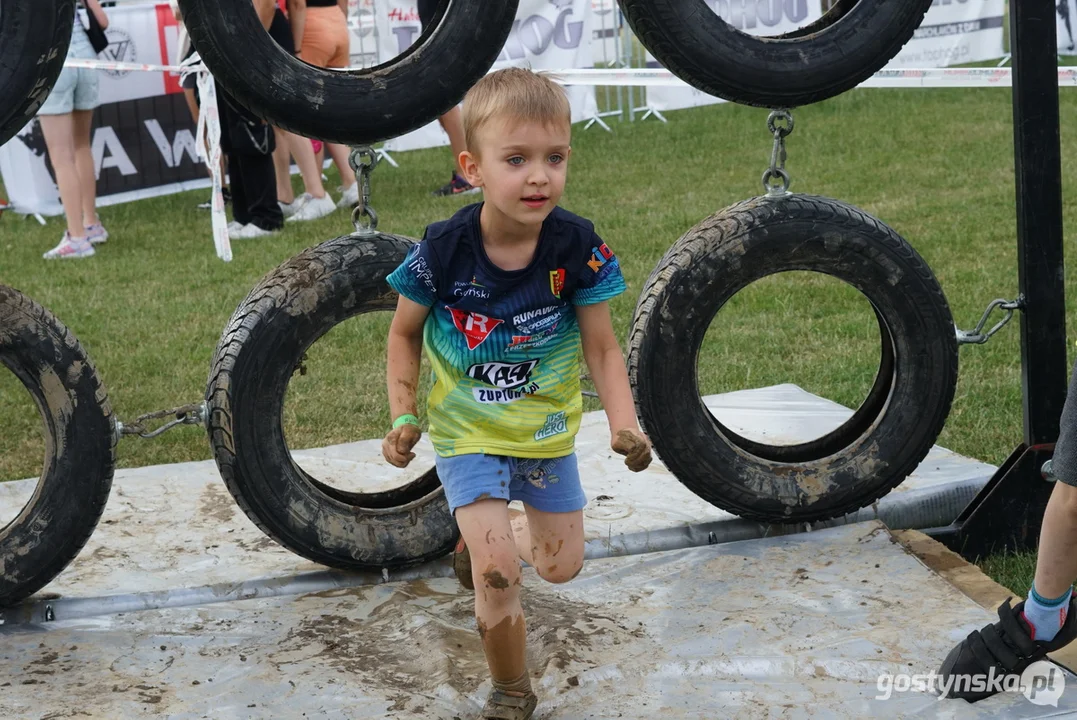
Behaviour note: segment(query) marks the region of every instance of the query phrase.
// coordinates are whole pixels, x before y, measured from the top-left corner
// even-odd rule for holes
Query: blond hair
[[[495,119],[540,123],[544,125],[571,124],[571,108],[565,91],[546,75],[523,68],[511,67],[484,76],[467,94],[463,102],[462,121],[467,149],[473,153],[477,152],[479,131]]]

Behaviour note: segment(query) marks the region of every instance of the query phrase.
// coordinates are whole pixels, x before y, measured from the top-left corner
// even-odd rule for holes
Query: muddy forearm
[[[635,411],[634,402],[624,361],[620,348],[615,346],[591,350],[585,348],[584,357],[609,422],[611,433],[624,429],[639,429]]]
[[[414,337],[391,332],[388,339],[387,382],[391,416],[394,419],[404,414],[417,415],[417,405],[416,398],[422,350],[422,335]]]

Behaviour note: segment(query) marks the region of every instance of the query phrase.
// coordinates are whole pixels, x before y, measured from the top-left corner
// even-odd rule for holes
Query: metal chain
[[[143,438],[149,439],[160,435],[176,426],[185,425],[205,424],[208,413],[208,409],[205,401],[149,413],[139,416],[132,424],[125,424],[116,420],[116,436],[118,440],[127,435],[136,435]],[[146,421],[163,418],[172,416],[174,419],[155,430],[149,432],[145,426]]]
[[[792,133],[794,126],[793,116],[789,110],[781,109],[775,109],[769,115],[767,121],[768,130],[773,134],[774,141],[769,169],[764,172],[762,180],[764,190],[768,196],[780,196],[788,194],[791,181],[789,174],[785,169],[787,154],[785,144],[785,138]],[[783,120],[784,125],[778,123]],[[773,183],[780,180],[778,184]]]
[[[359,187],[359,195],[357,204],[352,213],[352,221],[358,235],[368,236],[376,234],[378,222],[377,215],[370,203],[370,174],[380,161],[380,156],[369,146],[360,146],[352,149],[349,160],[349,164],[355,173]]]
[[[982,344],[986,342],[1013,318],[1014,311],[1024,309],[1025,305],[1025,299],[1023,295],[1019,295],[1015,300],[996,299],[989,304],[975,328],[971,331],[964,331],[955,327],[956,336],[958,344]],[[1007,314],[985,333],[983,330],[990,316],[997,307]]]

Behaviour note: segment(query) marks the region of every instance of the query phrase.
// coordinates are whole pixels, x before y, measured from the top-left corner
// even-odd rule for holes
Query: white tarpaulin
[[[0,614],[0,717],[7,720],[71,717],[200,719],[327,718],[414,720],[473,720],[490,688],[473,612],[473,596],[461,588],[443,561],[382,577],[326,570],[281,548],[255,528],[228,495],[212,461],[119,470],[101,523],[77,559],[32,602],[32,612]],[[588,549],[615,556],[589,560],[575,581],[553,587],[525,569],[522,598],[528,622],[528,668],[541,700],[534,720],[652,720],[656,718],[1036,718],[1077,712],[1077,692],[1044,706],[1012,691],[973,705],[909,691],[909,680],[935,671],[950,647],[993,616],[925,566],[876,521],[715,545],[704,529],[699,547],[657,550],[662,531],[703,527],[720,536],[729,525],[764,527],[730,517],[686,491],[657,461],[643,473],[631,474],[609,449],[608,425],[601,412],[585,414],[577,448],[588,503],[584,516]],[[739,434],[776,443],[805,441],[842,423],[851,411],[787,385],[705,398],[714,415]],[[430,444],[419,447],[418,468],[395,470],[379,459],[379,439],[294,454],[305,471],[337,487],[372,489],[429,468]],[[994,468],[935,447],[908,481],[881,501],[880,508],[911,493],[985,481]],[[0,518],[12,517],[33,490],[33,481],[0,484]],[[627,532],[647,539],[622,557]]]
[[[592,0],[521,0],[511,33],[493,69],[512,66],[527,67],[536,70],[550,70],[570,68],[593,67],[592,46]],[[415,0],[381,0],[376,17],[380,62],[387,62],[407,49],[421,35]],[[436,120],[422,128],[385,143],[386,149],[393,151],[407,150],[448,144],[448,138]],[[574,122],[590,119],[598,112],[593,87],[568,88]]]

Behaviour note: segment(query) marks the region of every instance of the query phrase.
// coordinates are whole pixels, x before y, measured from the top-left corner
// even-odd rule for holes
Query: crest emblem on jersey
[[[562,268],[550,271],[550,281],[551,291],[554,296],[560,299],[560,294],[564,288],[565,280],[565,270]]]
[[[469,351],[473,350],[483,343],[497,326],[501,324],[503,320],[494,318],[478,313],[447,307],[453,319],[455,326],[465,337]]]

